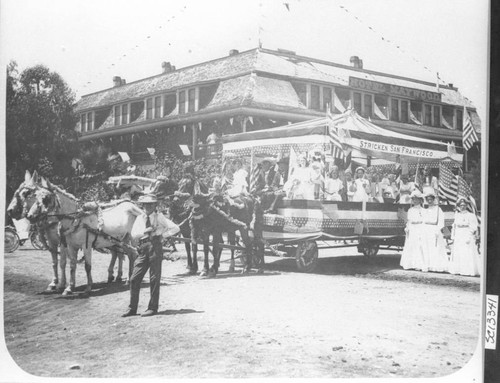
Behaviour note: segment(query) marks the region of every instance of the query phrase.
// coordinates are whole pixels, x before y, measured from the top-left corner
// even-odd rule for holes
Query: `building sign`
[[[405,98],[431,102],[441,102],[441,93],[427,91],[384,83],[353,77],[349,77],[349,86],[354,88],[381,94],[385,94]]]

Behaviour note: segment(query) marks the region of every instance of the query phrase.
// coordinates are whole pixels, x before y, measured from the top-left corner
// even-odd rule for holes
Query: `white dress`
[[[289,198],[294,199],[314,199],[314,187],[311,181],[311,169],[307,167],[298,167],[294,169],[287,182],[291,185],[289,187],[290,193]]]
[[[428,263],[426,265],[429,271],[443,272],[447,272],[449,268],[449,263],[446,251],[445,242],[441,230],[444,226],[444,214],[438,205],[432,205],[425,209],[424,210],[424,246],[426,253]]]
[[[352,201],[358,202],[367,201],[368,201],[369,197],[366,191],[366,188],[369,188],[370,183],[367,179],[361,178],[357,178],[354,182],[356,189],[353,196]]]
[[[400,262],[400,265],[405,269],[413,269],[427,271],[429,263],[426,250],[424,246],[425,239],[424,214],[424,209],[420,206],[414,206],[409,209],[407,214],[406,237],[404,246]]]
[[[234,197],[236,197],[242,194],[246,194],[248,191],[248,183],[247,181],[248,173],[246,170],[242,169],[238,169],[238,170],[234,172],[233,177],[232,185],[230,189],[228,191],[229,196]]]
[[[405,184],[401,182],[399,190],[400,196],[399,203],[403,204],[407,204],[411,203],[411,193],[415,190],[415,186],[413,182],[409,182]]]
[[[338,178],[335,179],[329,178],[326,180],[325,189],[325,199],[331,201],[342,201],[341,197],[340,192],[343,188],[343,182]]]
[[[471,276],[479,276],[481,271],[480,266],[480,258],[476,244],[474,233],[477,231],[478,225],[476,216],[472,213],[467,211],[463,211],[455,213],[455,217],[452,232],[452,239],[454,240],[450,264],[450,273]]]

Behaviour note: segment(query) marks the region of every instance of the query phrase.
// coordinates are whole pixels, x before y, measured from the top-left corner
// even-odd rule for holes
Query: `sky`
[[[20,70],[41,63],[60,74],[74,91],[77,97],[112,87],[112,76],[120,76],[130,82],[161,73],[161,62],[168,61],[179,68],[226,56],[230,49],[246,50],[256,48],[261,43],[264,48],[292,50],[301,55],[349,65],[349,58],[355,54],[363,60],[364,68],[435,82],[438,72],[441,83],[452,83],[477,106],[481,120],[485,121],[487,96],[488,0],[209,0],[1,0],[0,5],[0,53],[3,66],[15,59]]]

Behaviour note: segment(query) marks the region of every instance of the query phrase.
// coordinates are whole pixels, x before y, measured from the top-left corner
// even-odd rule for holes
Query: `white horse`
[[[67,295],[74,292],[76,281],[76,270],[78,250],[83,249],[87,279],[87,286],[85,292],[90,293],[92,286],[91,268],[92,248],[99,249],[109,248],[113,253],[118,248],[127,253],[129,260],[129,280],[132,270],[133,262],[137,254],[133,248],[129,246],[131,230],[137,216],[143,213],[134,203],[125,200],[117,201],[110,206],[103,205],[99,206],[95,205],[93,210],[79,210],[79,200],[75,197],[42,178],[40,186],[35,193],[35,201],[32,205],[27,215],[28,219],[33,220],[53,216],[59,220],[61,244],[66,247],[70,262],[70,282],[62,294]],[[65,281],[65,270],[61,270],[61,278]]]
[[[61,252],[61,259],[60,266],[62,272],[65,268],[66,264],[66,248],[63,246],[60,247],[60,240],[58,226],[58,220],[54,218],[49,218],[45,220],[37,222],[37,227],[41,235],[40,238],[50,252],[52,257],[53,277],[51,282],[46,289],[52,291],[57,289],[61,291],[64,289],[66,283],[65,279],[59,281],[58,266],[58,253]],[[35,193],[38,187],[39,179],[38,175],[36,171],[31,175],[29,171],[26,171],[24,180],[15,192],[12,200],[7,208],[7,213],[14,219],[18,220],[26,217],[27,213],[35,201]]]

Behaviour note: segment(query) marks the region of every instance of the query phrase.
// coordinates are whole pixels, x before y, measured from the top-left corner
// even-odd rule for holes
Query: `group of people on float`
[[[310,163],[304,154],[297,157],[297,165],[291,169],[289,178],[283,188],[287,199],[298,199],[340,201],[392,203],[410,204],[410,194],[415,190],[427,185],[434,187],[437,191],[437,178],[432,175],[429,167],[422,168],[417,177],[414,171],[404,175],[395,170],[384,173],[379,172],[375,167],[364,168],[360,166],[356,168],[354,177],[350,169],[342,170],[337,166],[332,164],[325,164],[320,156],[312,156]]]
[[[418,173],[399,174],[395,171],[382,174],[373,168],[357,167],[354,178],[349,169],[342,171],[334,165],[328,170],[320,156],[312,156],[310,164],[304,154],[297,157],[297,166],[288,172],[288,159],[278,161],[276,169],[270,160],[262,161],[255,188],[262,198],[263,206],[270,207],[267,211],[272,211],[273,206],[279,198],[339,201],[394,203],[411,204],[407,216],[406,239],[400,263],[403,268],[425,271],[446,272],[477,277],[480,273],[480,257],[476,244],[478,232],[478,222],[475,214],[468,211],[470,201],[462,198],[457,201],[455,217],[450,238],[453,242],[450,255],[447,251],[444,234],[445,228],[444,213],[439,206],[436,193],[438,189],[438,179],[432,173],[428,166],[424,166]],[[248,193],[249,173],[244,169],[242,159],[236,159],[233,163],[232,185],[227,194],[233,197]],[[325,173],[329,175],[324,178]]]

